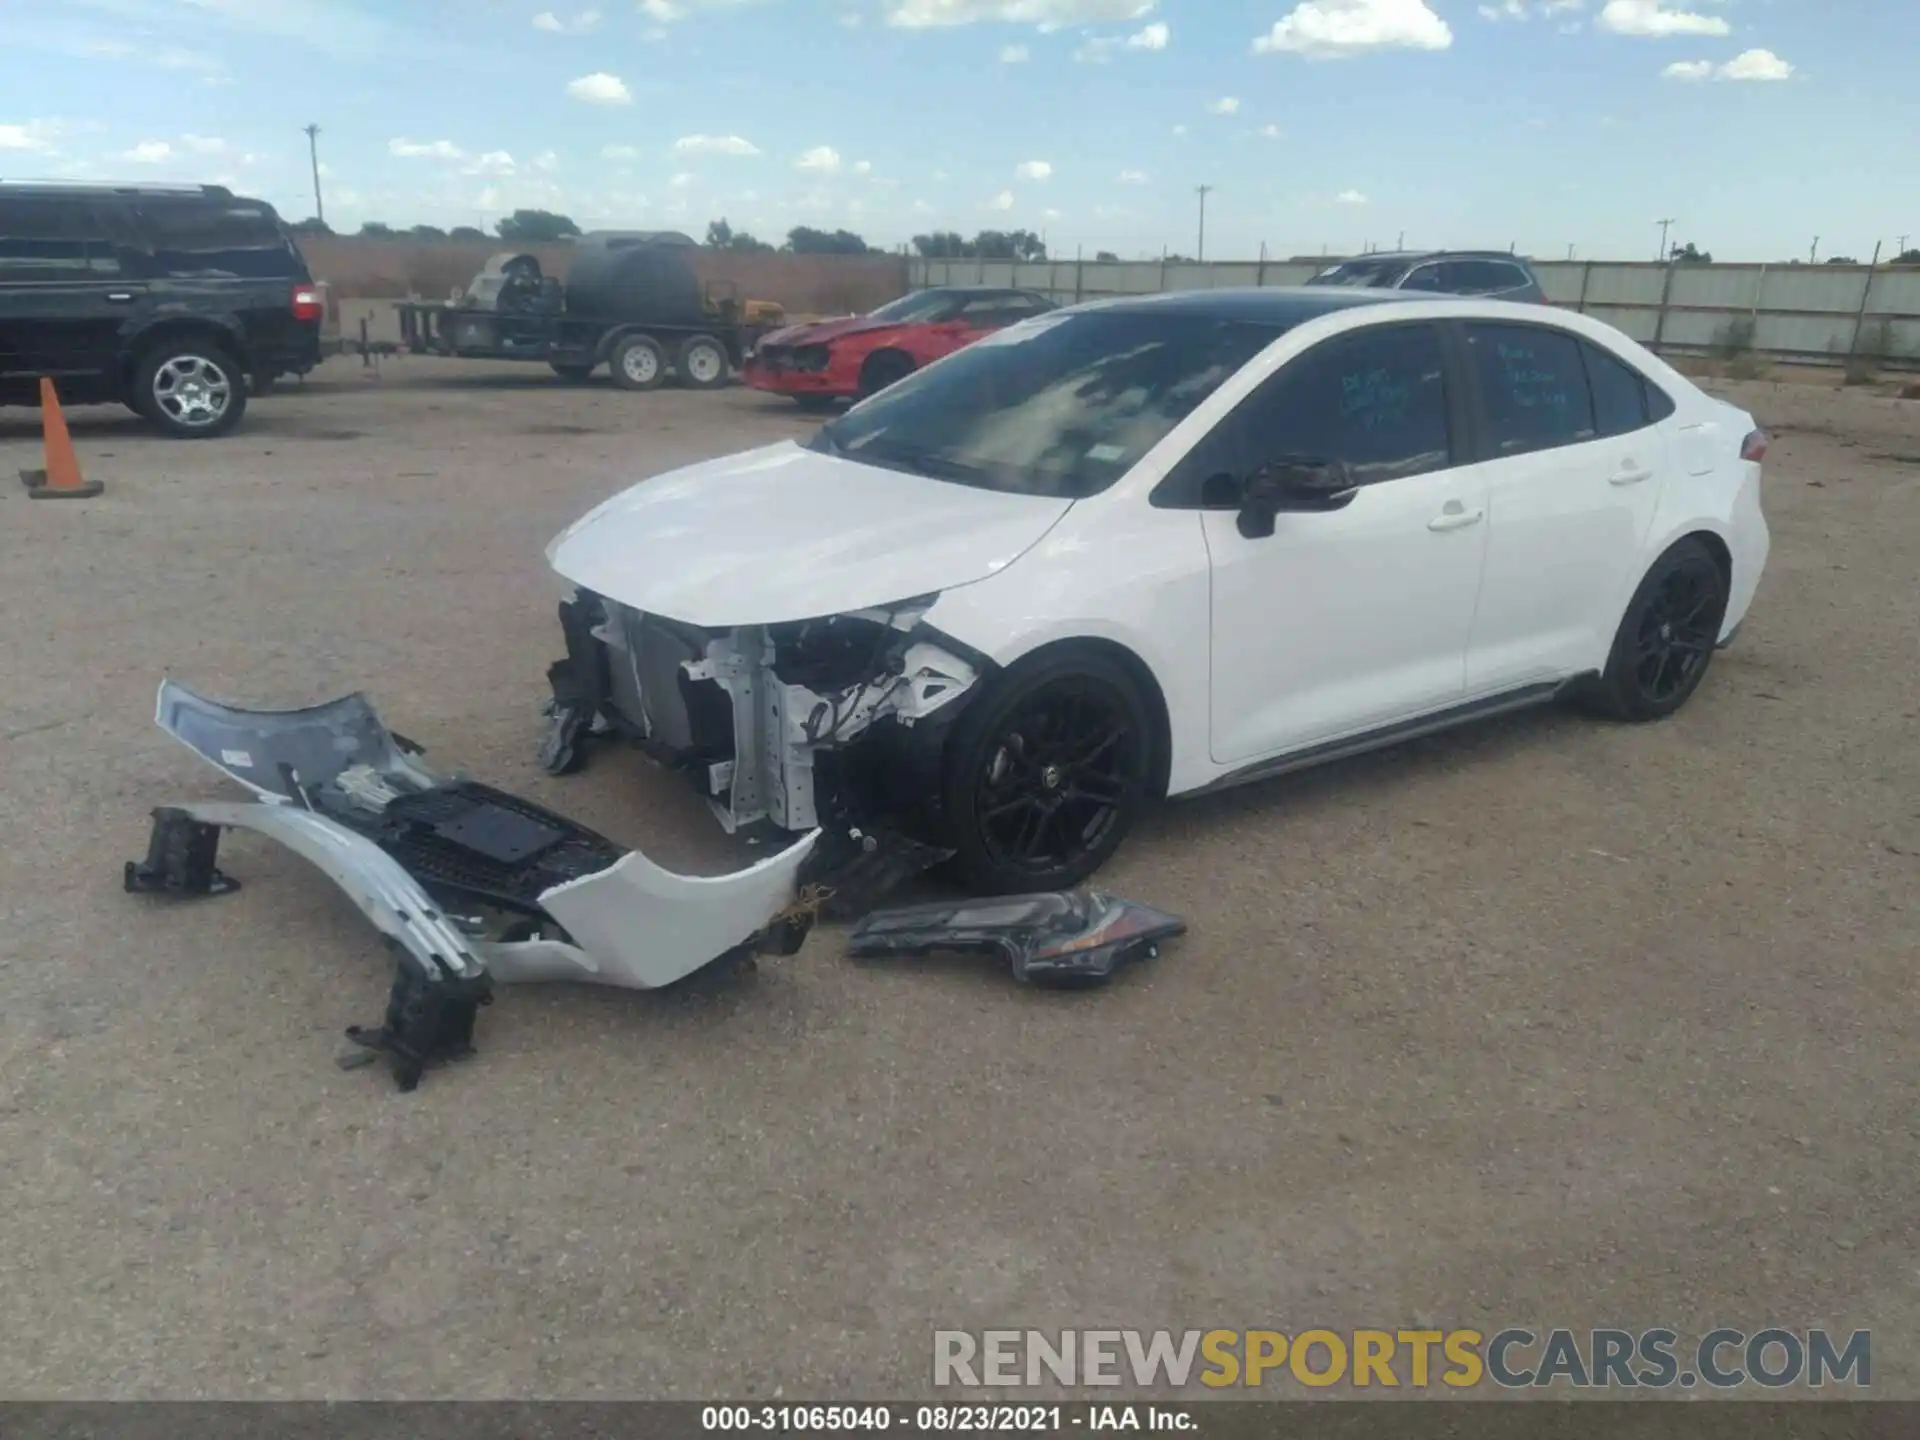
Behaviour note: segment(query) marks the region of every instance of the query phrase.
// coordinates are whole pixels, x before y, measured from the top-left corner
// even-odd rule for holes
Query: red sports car
[[[995,330],[1056,308],[1043,294],[1025,290],[979,287],[942,287],[915,292],[865,315],[788,327],[765,335],[745,364],[742,378],[752,388],[790,396],[804,408],[826,408],[839,400],[864,398]]]

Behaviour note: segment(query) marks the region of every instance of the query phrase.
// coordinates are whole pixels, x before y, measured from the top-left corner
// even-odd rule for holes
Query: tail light
[[[1741,446],[1740,457],[1743,461],[1759,464],[1763,461],[1769,446],[1770,438],[1764,430],[1755,429],[1746,436]]]
[[[324,319],[325,305],[323,291],[316,285],[300,285],[293,288],[291,295],[291,307],[294,318],[300,321],[320,321]]]

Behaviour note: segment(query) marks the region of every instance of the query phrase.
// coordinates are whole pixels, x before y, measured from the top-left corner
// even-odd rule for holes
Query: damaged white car
[[[1613,328],[1587,318],[1499,302],[1318,289],[1176,293],[1085,305],[1024,322],[928,367],[825,425],[809,443],[782,443],[658,476],[609,499],[553,541],[548,560],[576,593],[560,607],[567,659],[555,665],[542,762],[556,774],[576,768],[593,741],[624,738],[687,774],[728,828],[908,836],[952,852],[970,885],[994,893],[1074,886],[1113,854],[1144,803],[1278,773],[1577,690],[1624,719],[1656,719],[1681,706],[1747,611],[1769,548],[1759,489],[1765,434]]]

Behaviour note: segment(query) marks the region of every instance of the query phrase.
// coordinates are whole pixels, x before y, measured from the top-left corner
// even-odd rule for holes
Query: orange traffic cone
[[[101,481],[83,481],[76,455],[54,385],[50,378],[41,377],[40,388],[46,467],[42,470],[21,470],[20,475],[31,498],[90,498],[102,494],[105,489]]]

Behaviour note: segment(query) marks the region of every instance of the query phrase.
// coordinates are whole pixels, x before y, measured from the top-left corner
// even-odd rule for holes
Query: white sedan
[[[569,656],[555,667],[543,761],[556,773],[576,768],[589,741],[622,737],[689,775],[729,829],[872,831],[883,822],[949,851],[980,891],[1036,891],[1077,885],[1111,856],[1146,803],[1251,781],[1521,706],[1575,695],[1624,720],[1658,720],[1684,705],[1748,611],[1770,547],[1761,502],[1762,431],[1610,326],[1538,306],[1319,288],[1180,293],[1086,304],[1022,323],[928,367],[827,424],[807,443],[783,442],[651,478],[604,502],[553,541],[548,559],[576,593],[560,607]]]

